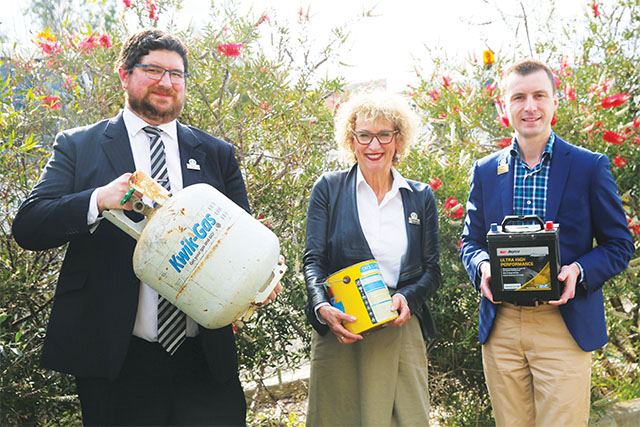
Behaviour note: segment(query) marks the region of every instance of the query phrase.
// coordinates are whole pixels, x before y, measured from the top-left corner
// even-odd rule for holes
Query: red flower
[[[56,96],[45,96],[42,100],[42,105],[46,108],[53,110],[60,109],[61,105],[59,98]]]
[[[443,184],[441,180],[437,178],[433,178],[433,176],[430,180],[429,184],[432,190],[434,190],[434,191],[442,187]]]
[[[509,147],[512,143],[512,139],[510,138],[504,138],[500,140],[499,140],[497,144],[498,147],[503,148]]]
[[[462,250],[461,249],[462,243],[461,239],[460,239],[457,246],[458,246],[458,251]]]
[[[270,108],[269,104],[262,102],[260,105],[261,110],[265,112],[271,112],[271,106]]]
[[[613,160],[614,165],[619,168],[626,166],[627,160],[627,159],[620,156],[620,154],[617,154]]]
[[[443,76],[442,79],[443,81],[442,86],[446,88],[451,86],[451,78],[447,76]]]
[[[554,81],[556,88],[560,87],[560,81],[558,76],[556,72],[552,70],[552,73]]]
[[[598,129],[602,124],[601,120],[600,122],[596,122],[591,124],[587,124],[585,127],[589,134],[592,134],[594,130]]]
[[[626,93],[620,93],[612,95],[604,98],[600,101],[602,108],[613,108],[625,104],[629,99],[629,95]]]
[[[576,99],[575,92],[575,88],[569,84],[568,83],[565,87],[564,91],[564,95],[566,99],[568,99],[572,101],[575,101]]]
[[[633,142],[636,145],[640,145],[640,137],[638,137],[634,139]]]
[[[635,234],[640,234],[640,223],[636,224],[632,224],[633,220],[629,218],[627,219],[628,223],[628,228]]]
[[[270,20],[267,14],[266,13],[262,15],[262,16],[256,24],[255,26],[257,27],[258,26],[265,22],[270,22]]]
[[[566,57],[562,57],[560,61],[560,74],[563,76],[567,77],[572,75],[572,72],[568,65]]]
[[[131,7],[132,7],[132,0],[122,0],[123,5],[125,10]]]
[[[486,91],[489,97],[492,97],[494,92],[497,88],[497,86],[496,82],[493,82],[491,83],[485,87],[485,91]]]
[[[48,29],[46,31],[39,33],[35,41],[41,51],[42,52],[48,55],[51,55],[60,53],[62,49],[60,43],[56,42],[56,38],[55,34],[51,34]]]
[[[602,136],[605,141],[611,143],[611,144],[620,145],[624,142],[624,136],[609,130],[604,130]]]
[[[218,47],[218,53],[228,57],[236,57],[240,56],[244,48],[244,44],[220,44]]]
[[[445,202],[444,208],[447,216],[457,219],[464,216],[464,210],[462,206],[458,202],[455,198],[451,197]]]
[[[78,48],[84,53],[88,54],[90,53],[88,52],[97,47],[97,43],[98,41],[95,36],[96,35],[90,35],[86,37],[83,40],[78,43]]]
[[[157,22],[159,18],[157,14],[158,5],[156,0],[146,0],[145,8],[149,14],[149,18]]]
[[[98,43],[102,46],[108,49],[112,47],[112,43],[109,36],[105,33],[103,33],[98,36]]]
[[[595,0],[594,0],[591,6],[592,6],[593,11],[594,15],[594,17],[598,18],[600,15],[600,13],[598,9],[598,6]]]
[[[436,101],[438,100],[440,96],[440,92],[439,91],[434,89],[433,91],[429,92],[429,96],[434,100],[432,101]]]
[[[550,126],[554,126],[557,122],[557,119],[555,114],[555,112],[553,116],[550,124],[552,125]]]
[[[634,118],[632,125],[635,128],[639,128],[640,126],[640,116],[637,116],[639,117]]]
[[[510,124],[508,117],[503,113],[501,112],[499,112],[498,116],[498,120],[501,125],[505,128],[509,128]]]

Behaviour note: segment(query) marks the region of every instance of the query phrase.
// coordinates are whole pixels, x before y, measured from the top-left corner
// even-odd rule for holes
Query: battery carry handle
[[[501,226],[503,231],[506,230],[507,225],[513,222],[534,221],[540,226],[540,230],[544,230],[545,226],[544,222],[539,216],[535,215],[509,215],[504,217]]]

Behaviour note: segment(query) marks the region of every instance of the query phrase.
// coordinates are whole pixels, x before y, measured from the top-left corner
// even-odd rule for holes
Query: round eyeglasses
[[[142,68],[146,76],[154,80],[160,80],[164,77],[165,73],[169,73],[171,83],[178,85],[183,85],[186,79],[189,75],[188,73],[176,70],[170,70],[156,65],[140,64],[135,64],[134,67]]]
[[[395,135],[400,132],[397,130],[389,131],[391,130],[386,130],[377,133],[373,133],[366,131],[352,131],[353,134],[358,142],[363,145],[368,145],[372,142],[374,137],[376,138],[380,145],[390,144],[393,140]]]

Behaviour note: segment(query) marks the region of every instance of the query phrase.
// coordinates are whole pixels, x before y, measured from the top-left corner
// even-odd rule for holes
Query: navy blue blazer
[[[88,376],[114,379],[119,373],[125,358],[135,322],[140,284],[133,271],[132,262],[135,240],[107,221],[102,221],[93,233],[88,232],[87,215],[91,194],[96,188],[105,185],[124,173],[136,171],[122,114],[92,125],[61,132],[56,137],[52,155],[36,185],[17,213],[13,223],[14,238],[24,249],[41,250],[57,247],[69,243],[59,276],[41,361],[43,367],[80,376]],[[245,186],[231,145],[198,129],[178,124],[177,132],[184,187],[201,182],[211,184],[244,209],[249,210]],[[223,382],[237,374],[237,357],[234,337],[231,325],[217,330],[200,329],[199,334],[209,366],[216,379]],[[198,171],[185,168],[189,159],[195,159],[201,167]]]
[[[307,217],[306,249],[303,260],[308,299],[304,312],[312,326],[323,336],[329,328],[318,321],[314,311],[316,305],[329,300],[322,283],[329,275],[354,264],[374,258],[359,223],[356,196],[357,171],[355,166],[349,170],[325,173],[315,182],[309,202]],[[434,196],[429,186],[415,181],[406,180],[413,191],[404,188],[400,189],[403,205],[408,242],[408,250],[400,272],[397,291],[406,297],[411,314],[419,317],[425,339],[435,338],[435,325],[426,300],[439,288],[441,281],[439,258],[437,209]],[[413,212],[418,216],[419,223],[407,221]]]
[[[608,340],[605,320],[602,287],[605,282],[626,268],[635,250],[615,182],[609,170],[609,162],[606,156],[569,144],[556,136],[553,150],[547,195],[546,219],[559,224],[560,256],[561,265],[567,265],[577,261],[583,268],[587,287],[577,284],[575,297],[559,308],[569,331],[579,346],[585,351],[591,351],[603,346]],[[504,217],[513,214],[514,159],[509,147],[477,161],[473,168],[460,254],[465,268],[476,288],[479,289],[479,263],[489,259],[487,250],[486,235],[492,223],[501,223]],[[488,339],[498,307],[482,296],[480,313],[479,338],[482,345]],[[508,173],[498,174],[498,164],[505,161],[510,165]],[[594,238],[598,244],[594,248]]]

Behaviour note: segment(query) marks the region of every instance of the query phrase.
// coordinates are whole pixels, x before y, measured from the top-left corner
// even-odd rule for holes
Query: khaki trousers
[[[340,344],[330,331],[323,337],[313,330],[311,365],[307,419],[307,426],[428,426],[429,399],[427,385],[427,367],[426,348],[416,316],[412,316],[401,328],[391,327],[382,328],[365,336],[363,340],[348,345]]]
[[[587,426],[590,402],[591,353],[583,351],[571,336],[557,307],[547,304],[536,307],[523,307],[503,302],[498,309],[491,334],[482,349],[484,371],[497,426]]]

